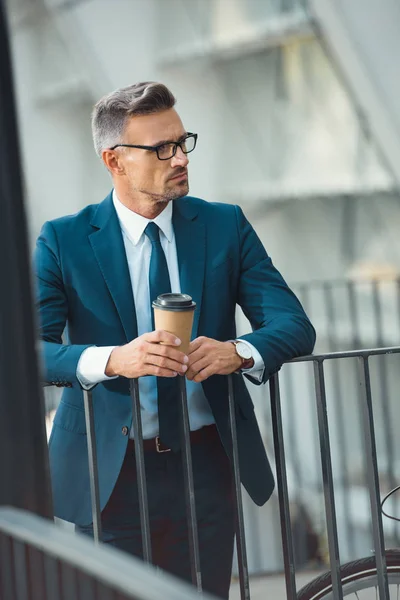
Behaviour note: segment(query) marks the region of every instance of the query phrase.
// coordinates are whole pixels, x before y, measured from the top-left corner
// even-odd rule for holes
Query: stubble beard
[[[189,190],[189,187],[188,182],[181,182],[183,183],[176,185],[175,189],[166,190],[164,197],[165,201],[171,201],[176,200],[188,194]]]
[[[162,194],[158,194],[142,190],[154,203],[159,204],[167,204],[171,201],[176,200],[188,194],[189,190],[189,186],[187,182],[183,182],[182,184],[175,185],[174,188],[166,189]]]

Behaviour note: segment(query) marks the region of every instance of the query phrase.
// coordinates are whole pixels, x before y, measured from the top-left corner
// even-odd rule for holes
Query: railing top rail
[[[357,358],[361,357],[366,358],[373,356],[391,354],[396,354],[400,353],[400,346],[395,346],[393,347],[389,347],[369,349],[363,349],[347,351],[325,353],[298,357],[289,361],[286,364],[308,362],[322,362],[326,360],[345,358]],[[42,382],[43,387],[51,387],[53,384],[46,382]]]
[[[91,540],[56,526],[51,522],[31,513],[19,509],[8,507],[0,507],[0,531],[23,543],[28,544],[92,577],[128,597],[143,600],[198,600],[198,594],[195,588],[184,582],[145,564],[142,560],[125,554],[115,549],[105,545],[95,546]],[[213,600],[213,596],[204,593],[203,600]]]
[[[304,356],[293,359],[286,364],[305,362],[322,362],[326,360],[345,358],[357,358],[361,357],[366,358],[373,356],[400,353],[400,346],[394,346],[396,347],[391,347],[368,349],[363,349],[337,352],[313,355]]]
[[[393,275],[385,275],[381,277],[366,276],[364,277],[354,277],[327,279],[316,279],[312,280],[291,282],[291,287],[297,290],[302,288],[309,289],[315,289],[327,287],[349,286],[378,285],[389,283],[400,283],[400,276],[394,273]]]

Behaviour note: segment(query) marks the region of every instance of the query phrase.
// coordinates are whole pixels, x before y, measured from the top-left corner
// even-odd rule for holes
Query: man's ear
[[[114,150],[106,149],[102,151],[102,159],[104,163],[110,174],[115,175],[123,175],[125,172],[124,166],[123,166],[119,152]]]

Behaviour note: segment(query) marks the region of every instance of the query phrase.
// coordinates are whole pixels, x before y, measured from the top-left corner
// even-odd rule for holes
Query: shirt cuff
[[[257,349],[249,342],[239,338],[239,342],[246,344],[252,352],[252,357],[254,361],[254,365],[248,369],[241,369],[241,372],[249,376],[256,381],[261,382],[263,378],[265,367],[264,362],[261,355]]]
[[[95,385],[100,382],[117,378],[118,376],[110,377],[105,374],[105,370],[111,353],[116,346],[109,346],[103,347],[91,346],[83,351],[80,357],[77,367],[76,375],[83,388],[87,390],[91,389]]]

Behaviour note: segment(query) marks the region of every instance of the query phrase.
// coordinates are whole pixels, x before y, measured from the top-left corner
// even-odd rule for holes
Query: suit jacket
[[[135,308],[121,230],[110,194],[102,203],[88,206],[76,214],[45,223],[38,241],[35,256],[41,345],[45,381],[65,387],[55,418],[49,445],[52,484],[56,516],[84,526],[92,521],[91,511],[86,429],[82,390],[76,375],[77,364],[83,350],[92,345],[121,345],[137,337]],[[238,303],[250,321],[254,332],[241,336],[257,348],[265,362],[264,383],[286,360],[313,351],[315,332],[300,304],[272,263],[258,237],[238,206],[208,202],[189,196],[173,201],[173,216],[182,291],[192,296],[197,303],[192,337],[205,336],[223,341],[236,338],[235,323],[235,308]],[[124,457],[128,439],[121,429],[131,427],[132,415],[128,380],[121,377],[98,384],[93,390],[101,507],[105,506],[116,482]],[[252,499],[261,506],[273,492],[274,481],[254,413],[254,407],[242,376],[234,375],[234,384],[241,478]],[[210,404],[222,442],[230,455],[227,377],[213,375],[201,385]]]

